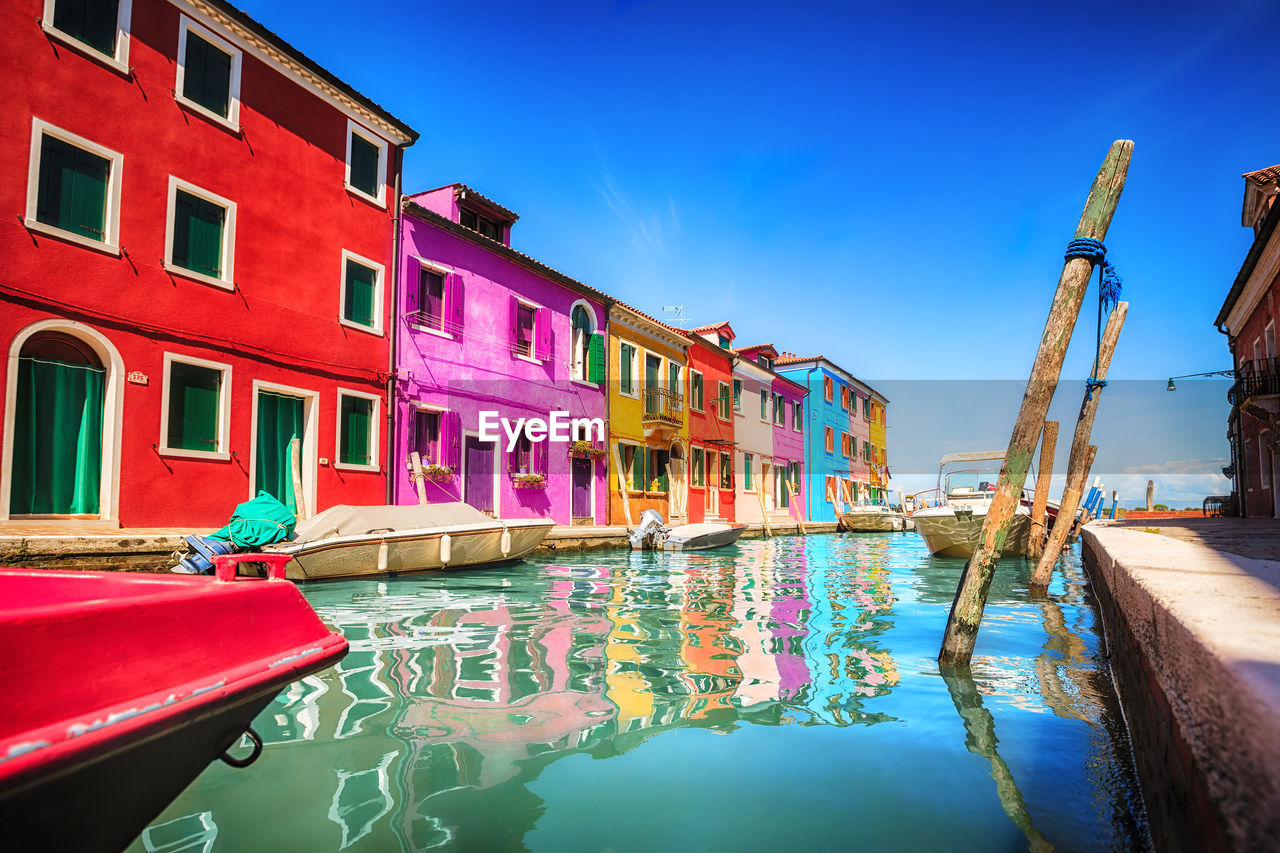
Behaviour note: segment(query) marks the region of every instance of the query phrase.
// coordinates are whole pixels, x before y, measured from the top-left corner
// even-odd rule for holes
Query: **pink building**
[[[406,197],[403,204],[395,333],[396,395],[390,472],[393,501],[404,505],[418,500],[410,472],[410,454],[417,450],[427,468],[426,496],[429,502],[461,500],[501,518],[551,517],[559,524],[605,524],[607,493],[603,452],[608,419],[604,339],[609,297],[509,247],[516,214],[459,183]],[[527,436],[511,442],[501,426],[498,441],[486,440],[480,417],[487,411],[515,426],[520,418],[550,419],[553,412],[564,412],[567,419],[598,419],[604,434],[580,426],[572,437],[591,442],[591,447]]]
[[[747,378],[747,385],[760,394],[760,418],[769,422],[771,430],[768,466],[764,473],[762,487],[767,489],[766,509],[770,511],[779,510],[794,518],[807,518],[804,508],[805,483],[804,479],[805,401],[808,391],[803,385],[781,375],[775,368],[779,353],[771,343],[735,349],[736,354],[751,365],[753,375]],[[786,485],[788,481],[794,485],[794,500]]]

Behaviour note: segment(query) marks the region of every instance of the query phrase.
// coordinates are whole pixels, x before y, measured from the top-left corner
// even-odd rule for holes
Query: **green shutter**
[[[54,137],[46,135],[42,137],[36,217],[37,221],[83,236],[98,240],[105,240],[107,186],[111,167],[110,161]]]
[[[633,447],[633,490],[644,491],[647,489],[646,469],[647,455],[647,449],[642,447]]]
[[[57,0],[54,7],[53,26],[64,33],[111,57],[115,56],[118,14],[118,0]]]
[[[222,278],[223,240],[226,210],[218,204],[180,190],[176,190],[173,235],[172,260],[175,265],[215,278]]]
[[[604,338],[603,334],[592,334],[588,340],[588,381],[598,384],[604,384],[606,375]]]
[[[230,107],[230,84],[232,56],[191,32],[187,31],[186,52],[184,60],[183,87],[182,96],[220,116],[229,117]]]
[[[654,466],[655,471],[661,470],[657,477],[659,485],[659,491],[664,492],[669,491],[668,467],[669,456],[669,452],[664,450],[654,450],[655,457]]]
[[[373,327],[376,271],[348,258],[345,266],[346,281],[344,311],[343,318],[365,326]]]
[[[167,444],[170,448],[203,451],[218,451],[219,403],[222,374],[218,370],[172,361],[170,368]]]
[[[744,490],[751,490],[753,487],[753,465],[754,459],[753,454],[748,453],[744,453]]]
[[[620,391],[627,393],[631,393],[633,389],[632,367],[633,365],[633,348],[626,344],[620,344]]]
[[[351,131],[350,138],[350,185],[370,196],[377,196],[379,148],[357,133]]]
[[[339,461],[344,464],[359,465],[370,465],[371,461],[372,400],[346,395],[342,395],[341,400],[340,422],[341,426]]]

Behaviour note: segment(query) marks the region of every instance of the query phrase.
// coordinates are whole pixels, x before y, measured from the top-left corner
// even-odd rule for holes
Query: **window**
[[[753,490],[753,473],[754,455],[751,453],[744,453],[743,457],[744,461],[744,475],[743,479],[744,485],[744,491],[749,491]]]
[[[517,308],[515,343],[515,351],[518,356],[529,358],[533,356],[534,343],[535,309],[528,305],[521,303]]]
[[[343,251],[342,304],[342,324],[382,334],[382,292],[383,266],[353,253]]]
[[[763,421],[768,422],[770,418],[769,413],[769,392],[764,389],[760,389],[760,419]]]
[[[1261,488],[1270,488],[1271,484],[1270,455],[1268,451],[1269,445],[1269,430],[1263,430],[1258,433],[1258,466]]]
[[[517,438],[515,444],[508,455],[508,469],[511,474],[533,474],[533,448],[532,443],[528,436],[522,433]]]
[[[673,393],[683,397],[682,368],[678,363],[668,361],[668,389]]]
[[[691,483],[695,486],[703,486],[705,482],[704,467],[704,452],[702,448],[693,448],[691,452]]]
[[[864,440],[863,447],[863,455],[864,461],[870,462],[872,460],[873,450],[873,445]]]
[[[718,336],[718,343],[721,348],[726,350],[730,348],[731,343],[729,338],[722,334]]]
[[[345,187],[349,190],[380,206],[384,205],[387,149],[387,143],[356,123],[348,120]]]
[[[725,490],[733,488],[732,479],[732,458],[730,453],[719,453],[720,465],[720,488]]]
[[[337,427],[338,447],[336,467],[341,468],[376,471],[378,467],[376,434],[377,414],[379,398],[373,395],[339,389],[338,397],[338,423]]]
[[[773,406],[774,420],[775,425],[779,425],[785,427],[786,421],[786,407],[784,397],[780,394],[774,394]]]
[[[86,55],[120,72],[128,74],[128,55],[131,0],[44,0],[44,10],[41,22],[44,31],[79,49],[90,48]]]
[[[758,365],[759,364],[767,369],[772,369],[773,364],[771,359],[767,355],[760,354],[757,358]]]
[[[486,216],[468,208],[460,208],[460,224],[498,242],[504,242],[504,233],[507,223]]]
[[[833,476],[829,475],[825,477],[825,493],[827,502],[835,504],[837,497],[837,479]]]
[[[826,453],[834,453],[834,431],[832,427],[826,426],[824,429],[824,449]]]
[[[729,384],[722,382],[718,382],[717,407],[719,417],[724,420],[728,420],[731,418],[730,405],[731,402]]]
[[[648,449],[649,465],[647,473],[649,480],[648,489],[652,490],[656,480],[656,491],[663,493],[669,491],[668,473],[667,469],[669,456],[669,451],[662,449],[652,449]]]
[[[690,370],[690,409],[699,411],[703,410],[703,375],[699,372]]]
[[[636,382],[636,361],[637,349],[634,345],[624,342],[619,343],[619,387],[620,393],[633,397],[637,395]]]
[[[849,400],[850,396],[850,390],[847,386],[841,385],[841,408],[847,412],[850,408],[850,404]]]
[[[742,412],[742,384],[741,380],[735,379],[733,381],[733,408],[735,412]]]
[[[858,449],[857,440],[857,436],[849,435],[849,452],[847,455],[852,459],[857,457]]]
[[[48,234],[86,246],[119,254],[118,235],[122,155],[34,118],[29,168],[26,214],[23,223],[30,230]]]
[[[435,270],[420,266],[419,283],[419,301],[420,309],[417,316],[417,321],[428,328],[444,331],[445,275]]]
[[[230,365],[166,353],[164,357],[164,401],[161,411],[161,440],[159,450],[167,455],[228,459]]]
[[[603,336],[595,333],[595,325],[594,312],[587,305],[580,303],[574,306],[571,312],[572,346],[571,378],[578,381],[599,384],[604,383],[604,345]]]
[[[824,397],[825,401],[829,403],[833,401],[833,379],[829,376],[823,376]]]
[[[437,411],[418,409],[414,412],[412,432],[410,436],[409,453],[417,452],[424,466],[432,464],[441,464],[440,445],[441,413]]]
[[[1276,358],[1276,337],[1274,320],[1266,326],[1264,333],[1264,340],[1265,346],[1264,350],[1266,358]]]
[[[803,430],[803,404],[800,400],[793,403],[793,418],[792,425],[793,431],[800,432]]]
[[[239,132],[239,96],[242,54],[229,43],[189,18],[182,16],[179,35],[177,80],[173,90],[180,105]]]
[[[841,432],[841,442],[842,456],[848,458],[851,456],[850,443],[851,436],[846,432]]]
[[[863,399],[863,410],[864,418],[869,421],[871,418],[871,399],[868,397]]]
[[[635,491],[644,491],[647,485],[646,474],[646,452],[644,448],[633,446],[624,446],[624,463],[631,476],[631,489]]]
[[[234,291],[234,267],[235,203],[170,175],[169,184],[167,238],[165,269],[172,273]]]

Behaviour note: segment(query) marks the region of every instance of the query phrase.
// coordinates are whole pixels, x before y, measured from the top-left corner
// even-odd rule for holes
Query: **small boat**
[[[901,531],[906,529],[906,520],[903,514],[886,505],[880,504],[856,504],[840,514],[839,521],[841,529],[853,532],[882,532]]]
[[[661,516],[656,510],[648,509],[641,514],[640,524],[627,535],[634,551],[648,547],[656,550],[677,551],[702,550],[730,545],[737,541],[746,530],[746,525],[714,522],[679,525],[671,527],[666,526]]]
[[[517,560],[536,549],[556,522],[549,519],[495,519],[463,502],[393,506],[335,506],[297,524],[292,541],[271,546],[266,550],[291,556],[286,568],[287,578],[300,581],[479,567]]]
[[[1005,451],[987,451],[946,454],[940,460],[938,488],[916,494],[913,499],[917,508],[911,517],[930,551],[935,556],[969,558],[976,549],[999,475],[999,467],[985,467],[947,468],[958,463],[1004,461]],[[1031,497],[1024,490],[1002,549],[1002,555],[1026,556],[1030,539]],[[1050,525],[1056,514],[1056,505],[1050,503],[1046,518]],[[935,495],[932,504],[924,497],[928,495]]]
[[[247,766],[261,751],[261,740],[247,727],[285,685],[340,661],[349,646],[343,636],[327,629],[296,587],[284,580],[282,557],[257,554],[219,556],[215,577],[116,572],[0,570],[0,647],[6,651],[0,681],[4,712],[0,717],[0,850],[118,851],[125,848],[210,762],[221,756],[235,766]],[[267,580],[236,579],[237,561],[267,561]],[[246,757],[227,753],[247,733],[254,747]]]

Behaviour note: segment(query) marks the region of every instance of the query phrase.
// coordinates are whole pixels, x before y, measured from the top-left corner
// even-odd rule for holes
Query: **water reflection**
[[[747,541],[725,551],[684,554],[620,553],[556,558],[556,564],[372,582],[340,582],[304,588],[319,614],[349,637],[352,652],[335,668],[292,685],[254,723],[269,750],[247,773],[214,765],[139,840],[145,850],[276,849],[523,849],[531,830],[567,805],[537,781],[552,764],[575,756],[621,760],[667,732],[697,730],[726,734],[761,725],[788,732],[786,757],[802,768],[849,762],[850,794],[873,817],[866,824],[900,840],[911,827],[887,824],[896,813],[909,825],[918,807],[911,778],[860,793],[856,787],[857,748],[912,757],[920,750],[921,767],[954,766],[959,774],[973,771],[957,756],[967,747],[989,758],[992,779],[967,780],[950,794],[1003,810],[1026,832],[1041,783],[1061,773],[1025,773],[1028,796],[1007,797],[1013,773],[994,752],[993,713],[1023,709],[1069,724],[1074,753],[1054,761],[1074,766],[1079,785],[1089,816],[1074,819],[1099,835],[1101,846],[1127,845],[1141,825],[1119,819],[1134,802],[1124,746],[1099,721],[1109,714],[1092,614],[1079,568],[1070,566],[1050,598],[1030,604],[1020,572],[998,572],[988,609],[998,643],[974,661],[973,680],[941,682],[933,660],[960,566],[929,557],[914,536],[857,534]],[[628,780],[628,795],[683,796],[703,782],[650,769]],[[704,768],[720,787],[772,785],[756,766],[741,773],[726,766]],[[844,731],[855,739],[834,752],[802,736],[802,731]],[[1087,779],[1082,752],[1100,745],[1102,776]],[[838,812],[824,819],[832,839],[843,836]],[[977,807],[973,832],[991,833]],[[957,710],[964,724],[964,739],[954,737]],[[778,812],[779,827],[802,818]],[[626,838],[595,844],[627,848]],[[590,764],[580,784],[597,777]],[[1119,780],[1119,794],[1101,789]]]

